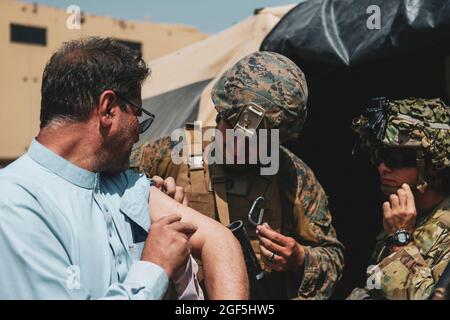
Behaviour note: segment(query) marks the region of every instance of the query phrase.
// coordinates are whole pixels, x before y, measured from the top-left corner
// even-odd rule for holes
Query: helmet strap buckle
[[[233,129],[237,132],[240,133],[249,138],[252,138],[258,128],[263,120],[265,115],[265,110],[260,106],[254,103],[250,103],[250,104],[244,107],[241,111],[239,115],[236,123]]]

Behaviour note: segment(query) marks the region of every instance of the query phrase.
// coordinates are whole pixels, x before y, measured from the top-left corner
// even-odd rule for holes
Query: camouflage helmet
[[[450,108],[437,98],[433,99],[413,98],[398,100],[390,100],[386,98],[375,98],[371,107],[362,115],[353,120],[352,127],[359,137],[359,146],[369,152],[372,162],[376,156],[375,151],[381,147],[404,148],[409,148],[417,150],[418,185],[424,182],[425,176],[424,168],[425,164],[425,155],[430,161],[433,169],[438,170],[450,167]]]
[[[273,52],[255,52],[243,58],[221,76],[212,89],[211,97],[220,118],[229,123],[234,124],[243,108],[251,104],[256,104],[265,110],[262,129],[280,129],[280,143],[282,143],[296,139],[301,131],[307,114],[306,108],[308,92],[305,76],[296,64],[284,56]]]

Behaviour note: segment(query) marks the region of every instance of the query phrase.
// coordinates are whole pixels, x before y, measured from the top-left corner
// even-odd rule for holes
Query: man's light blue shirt
[[[27,153],[0,172],[0,299],[161,299],[168,287],[168,278],[162,268],[150,262],[140,261],[140,257],[151,222],[148,205],[150,182],[144,175],[129,171],[116,174],[93,173],[78,167],[33,140]]]

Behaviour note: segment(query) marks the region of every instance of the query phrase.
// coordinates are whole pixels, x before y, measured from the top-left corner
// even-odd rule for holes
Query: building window
[[[138,42],[124,40],[116,39],[114,39],[118,42],[128,47],[133,50],[139,52],[142,56],[142,43]]]
[[[10,26],[10,42],[20,43],[33,44],[35,45],[46,46],[47,42],[47,29],[45,28],[29,26],[16,24],[11,23]]]

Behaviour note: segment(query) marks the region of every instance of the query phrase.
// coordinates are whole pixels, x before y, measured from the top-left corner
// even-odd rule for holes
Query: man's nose
[[[392,172],[392,170],[387,166],[386,165],[384,162],[381,162],[378,167],[378,170],[381,176],[384,173],[388,172]]]

